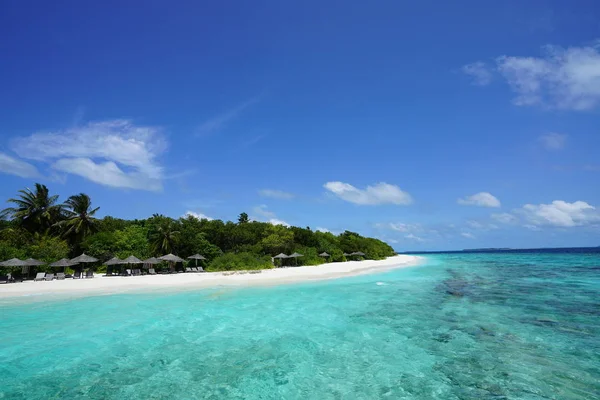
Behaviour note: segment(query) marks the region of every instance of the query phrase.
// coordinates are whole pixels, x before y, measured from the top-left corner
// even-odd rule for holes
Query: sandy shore
[[[196,289],[214,287],[234,287],[271,285],[338,278],[378,272],[417,265],[422,261],[421,257],[405,255],[399,255],[375,262],[370,260],[334,263],[318,266],[282,268],[261,271],[257,273],[248,271],[203,273],[184,273],[164,275],[151,275],[124,277],[114,276],[107,277],[96,274],[93,279],[81,279],[77,280],[69,279],[59,281],[39,282],[28,281],[20,283],[0,285],[0,298],[26,297],[40,299],[50,296],[63,295],[67,297],[75,297],[92,295],[110,294],[133,291],[152,291],[179,288]]]

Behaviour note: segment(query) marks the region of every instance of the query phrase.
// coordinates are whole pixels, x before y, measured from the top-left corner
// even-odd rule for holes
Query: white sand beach
[[[40,299],[57,295],[69,297],[76,297],[92,295],[112,294],[133,291],[152,291],[176,288],[189,289],[197,289],[213,287],[236,287],[270,285],[339,278],[371,273],[383,272],[388,270],[413,266],[422,262],[423,257],[404,255],[398,255],[384,260],[374,261],[370,260],[333,263],[315,266],[280,268],[258,271],[213,272],[199,273],[184,273],[161,275],[149,275],[124,277],[118,276],[103,276],[97,273],[93,279],[72,279],[36,282],[30,281],[0,285],[0,298],[25,297]]]

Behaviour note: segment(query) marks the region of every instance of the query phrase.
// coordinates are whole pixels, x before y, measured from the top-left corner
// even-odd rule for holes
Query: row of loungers
[[[127,269],[120,275],[125,276],[139,276],[143,275],[141,269]],[[151,268],[148,271],[147,275],[168,274],[176,273],[179,272],[174,269],[167,271],[159,272],[157,273],[155,269]],[[205,272],[203,268],[201,267],[187,267],[189,268],[185,268],[185,272]]]
[[[59,273],[55,274],[51,273],[39,272],[34,279],[34,281],[51,281],[55,279],[58,280],[63,280],[67,278],[79,279],[83,277],[86,278],[93,278],[94,276],[92,271],[86,271],[84,276],[81,271],[76,271],[73,276],[67,275],[64,273]]]

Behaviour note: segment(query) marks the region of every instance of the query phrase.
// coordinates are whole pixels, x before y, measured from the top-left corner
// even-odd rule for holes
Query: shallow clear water
[[[193,292],[115,295],[27,304],[3,303],[0,313],[0,399],[84,398],[89,399],[236,399],[566,399],[600,399],[600,254],[472,254],[428,257],[428,265],[381,274],[318,283],[247,289],[216,289]]]

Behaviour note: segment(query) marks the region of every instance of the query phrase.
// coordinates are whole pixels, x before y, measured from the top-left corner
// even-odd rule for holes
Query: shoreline
[[[374,273],[419,265],[425,260],[422,256],[398,255],[382,260],[351,261],[325,264],[317,266],[308,266],[270,269],[257,271],[234,271],[133,276],[126,277],[97,275],[92,279],[72,279],[37,282],[31,281],[0,285],[0,300],[46,300],[59,297],[65,298],[118,294],[132,292],[163,292],[167,289],[183,289],[190,290],[217,287],[237,287],[268,286],[334,279]]]

